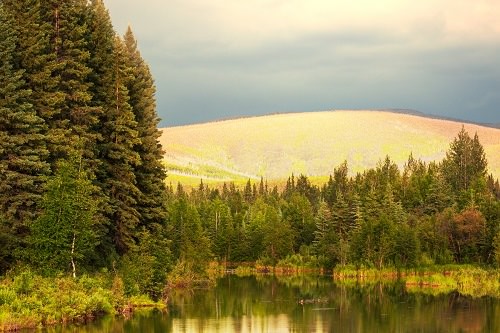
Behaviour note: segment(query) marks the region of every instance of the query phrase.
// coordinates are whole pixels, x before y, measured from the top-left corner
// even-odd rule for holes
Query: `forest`
[[[63,280],[67,289],[79,289],[70,279],[81,279],[84,286],[101,285],[112,290],[111,297],[119,300],[115,307],[124,305],[123,297],[146,295],[154,299],[161,298],[168,282],[188,276],[203,277],[210,262],[235,266],[242,263],[270,267],[288,266],[330,270],[336,267],[361,267],[405,269],[437,264],[472,264],[492,267],[500,265],[500,183],[488,174],[486,157],[477,135],[472,136],[462,128],[441,162],[426,162],[409,156],[405,166],[397,166],[387,155],[376,167],[354,175],[349,172],[347,162],[335,167],[328,181],[321,186],[315,185],[304,175],[292,175],[281,184],[270,186],[265,178],[239,188],[233,182],[210,188],[201,181],[199,187],[188,191],[180,184],[169,184],[160,144],[153,77],[137,46],[137,42],[130,26],[123,37],[116,35],[103,1],[69,0],[1,0],[0,8],[0,272],[9,282],[0,283],[0,310],[16,298],[9,292],[12,283],[20,294],[27,295],[37,281],[49,284]],[[102,306],[90,311],[103,311]]]
[[[471,137],[463,128],[450,146],[445,159],[439,163],[426,163],[410,156],[402,171],[387,157],[374,168],[350,177],[346,162],[335,168],[327,183],[321,186],[313,186],[306,175],[291,176],[284,186],[270,188],[264,179],[257,183],[248,182],[242,190],[231,184],[211,189],[201,182],[198,188],[187,194],[179,183],[176,189],[168,186],[168,224],[170,228],[172,254],[196,267],[213,258],[229,263],[256,262],[264,266],[304,266],[330,269],[337,266],[372,267],[379,269],[386,267],[407,268],[436,264],[469,263],[484,265],[498,265],[500,245],[499,223],[500,219],[500,187],[492,176],[487,176],[487,163],[478,136]]]

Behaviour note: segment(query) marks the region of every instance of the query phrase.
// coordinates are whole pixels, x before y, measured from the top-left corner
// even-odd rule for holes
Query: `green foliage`
[[[86,320],[98,315],[115,313],[114,297],[111,291],[107,289],[108,279],[102,276],[90,277],[83,275],[77,279],[65,277],[51,278],[43,278],[28,271],[21,271],[16,275],[7,277],[0,281],[0,331],[10,327],[36,327],[49,324],[78,322]]]
[[[114,40],[113,66],[109,73],[112,85],[103,89],[107,89],[109,102],[105,107],[101,130],[102,140],[100,146],[102,167],[98,172],[98,180],[107,200],[104,214],[111,223],[109,235],[119,254],[124,254],[134,243],[134,230],[139,225],[140,217],[137,204],[140,191],[137,187],[137,182],[134,170],[141,162],[139,154],[134,150],[134,146],[140,143],[137,130],[137,123],[131,107],[128,102],[129,98],[126,85],[130,78],[130,69],[126,62],[126,51],[123,41],[116,36]]]
[[[139,142],[134,146],[134,150],[138,153],[141,161],[135,168],[134,172],[140,193],[137,200],[138,212],[141,217],[141,224],[147,226],[153,223],[162,223],[166,216],[164,207],[165,193],[164,179],[166,175],[164,166],[162,162],[164,153],[159,142],[161,133],[158,129],[159,118],[156,112],[155,89],[154,82],[148,66],[142,58],[137,47],[137,42],[129,26],[124,38],[126,61],[131,73],[131,78],[127,83],[130,106],[137,122],[137,130]]]
[[[96,229],[95,215],[98,207],[93,197],[95,189],[85,170],[81,169],[81,160],[74,157],[71,161],[60,161],[57,173],[48,180],[47,191],[44,198],[42,215],[32,224],[31,229],[29,256],[33,265],[48,273],[54,274],[63,271],[67,271],[71,264],[74,276],[76,273],[76,266],[85,263],[94,251],[99,240]]]
[[[11,7],[18,5],[9,1],[0,3],[0,194],[0,214],[2,218],[0,228],[6,244],[23,241],[29,221],[33,219],[38,213],[37,204],[40,203],[45,180],[43,176],[49,173],[49,165],[45,162],[48,155],[45,134],[46,126],[43,119],[38,116],[31,100],[33,93],[26,85],[25,70],[17,66],[19,60],[16,48],[23,43],[22,39],[21,24],[16,23],[18,18]],[[1,254],[3,258],[0,266],[5,267],[13,260]]]
[[[311,203],[304,193],[302,194],[295,190],[290,194],[286,204],[283,206],[283,219],[287,221],[293,231],[294,243],[293,247],[295,251],[298,251],[301,245],[308,245],[312,244],[315,226],[313,211]]]
[[[211,256],[209,239],[202,228],[199,214],[195,206],[188,202],[187,198],[181,197],[171,203],[168,209],[169,213],[169,227],[171,231],[172,249],[173,256],[181,262],[184,262],[193,272],[202,274],[207,266]]]
[[[266,206],[264,214],[265,223],[263,226],[263,245],[264,249],[263,256],[269,258],[271,265],[275,266],[278,262],[281,259],[291,252],[293,244],[293,234],[292,229],[288,222],[282,219],[278,211],[273,206]]]
[[[207,212],[205,219],[209,224],[208,228],[210,240],[211,240],[213,254],[220,260],[233,261],[233,251],[235,246],[237,246],[237,237],[229,206],[223,202],[220,198],[216,198],[208,205]]]
[[[463,126],[458,135],[450,145],[450,148],[443,163],[443,167],[447,180],[454,190],[459,192],[468,190],[479,177],[486,177],[487,163],[483,147],[480,143],[477,134],[472,139]]]
[[[494,252],[495,260],[497,267],[500,267],[500,230],[495,237],[494,240]]]
[[[55,219],[45,215],[44,219],[37,219],[46,203],[42,203],[42,197],[51,186],[44,187],[48,177],[54,177],[61,164],[77,155],[90,180],[102,191],[92,191],[94,215],[101,251],[109,254],[108,258],[99,258],[102,264],[112,261],[113,252],[123,254],[135,244],[138,227],[162,223],[165,218],[165,173],[161,161],[163,152],[158,140],[160,135],[154,97],[154,83],[147,65],[140,55],[130,29],[124,40],[116,36],[102,0],[40,1],[23,0],[19,1],[6,0],[1,2],[0,13],[0,169],[0,215],[5,219],[0,227],[0,236],[6,245],[0,254],[2,272],[17,258],[4,252],[14,247],[24,246],[32,222],[39,225]],[[54,259],[49,270],[61,269],[66,259]],[[52,241],[65,243],[67,236]],[[64,207],[70,206],[68,198]],[[49,240],[38,243],[49,244]]]
[[[395,233],[394,241],[393,256],[394,264],[398,267],[414,267],[418,265],[418,261],[421,256],[420,251],[420,246],[416,231],[407,224],[401,224],[396,228]]]
[[[139,242],[122,258],[120,271],[124,281],[124,291],[126,296],[135,296],[143,294],[149,295],[152,299],[157,300],[161,297],[167,281],[167,272],[171,269],[172,261],[168,241],[161,226],[157,226],[152,233],[144,229],[139,234]]]
[[[332,214],[326,202],[321,202],[316,219],[316,225],[315,236],[313,244],[315,253],[317,254],[318,260],[321,266],[328,269],[334,268],[336,264],[340,262],[339,253],[338,249],[340,249],[340,240],[332,220]]]

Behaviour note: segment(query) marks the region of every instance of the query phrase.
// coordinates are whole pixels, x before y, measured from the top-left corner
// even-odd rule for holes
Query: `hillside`
[[[251,178],[283,179],[292,173],[313,176],[325,176],[330,174],[335,167],[347,159],[350,172],[355,173],[377,165],[378,161],[388,155],[402,167],[410,154],[425,161],[440,160],[444,157],[450,143],[461,129],[462,122],[429,118],[416,115],[379,111],[329,111],[325,112],[280,114],[258,117],[238,119],[184,126],[165,128],[160,140],[165,150],[165,162],[169,171],[169,181],[198,182],[202,178],[209,182],[232,181],[241,181]],[[500,129],[464,123],[466,130],[472,135],[477,132],[486,152],[490,172],[500,178]]]

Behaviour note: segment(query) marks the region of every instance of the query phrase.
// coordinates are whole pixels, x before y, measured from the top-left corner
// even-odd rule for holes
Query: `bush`
[[[82,276],[79,280],[69,277],[45,278],[35,275],[28,271],[22,271],[12,277],[0,281],[0,331],[41,326],[45,325],[83,321],[102,314],[115,314],[126,302],[123,296],[123,282],[119,293],[119,282],[114,282],[112,290],[108,278],[101,276],[92,277]]]
[[[0,306],[6,304],[8,304],[7,305],[12,303],[16,297],[16,293],[14,290],[7,288],[9,287],[0,286]]]

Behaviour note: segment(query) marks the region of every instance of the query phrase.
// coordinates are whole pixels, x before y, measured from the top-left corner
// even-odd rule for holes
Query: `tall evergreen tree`
[[[326,202],[320,202],[317,216],[316,217],[316,228],[314,235],[313,247],[317,255],[321,265],[326,268],[333,268],[339,260],[338,256],[339,242],[339,238],[332,223],[332,214]]]
[[[141,217],[141,223],[147,226],[153,223],[161,223],[165,218],[164,199],[165,189],[164,180],[166,176],[165,169],[162,163],[163,151],[159,141],[161,133],[158,129],[159,119],[156,112],[155,87],[149,68],[142,58],[138,50],[136,40],[129,25],[124,39],[128,65],[131,69],[132,79],[128,81],[129,103],[135,116],[137,123],[138,138],[140,141],[134,146],[134,150],[139,154],[141,162],[134,170],[137,182],[137,186],[140,192],[138,199],[137,209]]]
[[[333,226],[339,238],[345,240],[347,237],[347,235],[351,228],[349,217],[349,208],[348,204],[344,199],[343,193],[339,191],[336,196],[336,200],[333,206],[332,210],[332,214]]]
[[[93,95],[89,105],[94,108],[98,117],[98,122],[91,127],[92,132],[98,133],[96,147],[98,162],[95,168],[96,177],[95,182],[101,189],[101,205],[99,209],[99,218],[103,219],[101,234],[108,235],[102,239],[100,245],[100,252],[112,254],[116,245],[113,238],[115,225],[110,219],[113,210],[111,201],[107,196],[110,188],[108,174],[110,167],[107,148],[110,138],[110,129],[106,126],[112,117],[108,114],[116,103],[116,91],[113,87],[115,78],[115,39],[116,35],[112,25],[111,20],[102,0],[92,0],[88,6],[87,17],[88,33],[86,37],[87,50],[90,54],[88,66],[92,69],[87,78],[90,84],[89,91]]]
[[[22,74],[23,86],[18,88],[29,90],[30,94],[27,101],[39,117],[45,121],[46,125],[43,132],[47,140],[47,146],[50,151],[55,135],[50,124],[50,119],[57,117],[58,107],[64,97],[58,92],[59,78],[55,72],[60,66],[57,62],[55,53],[51,52],[50,33],[52,29],[52,23],[47,21],[44,16],[40,0],[3,0],[2,3],[5,11],[13,20],[11,26],[17,33],[16,47],[12,54],[14,61],[14,70],[20,70]]]
[[[130,69],[127,65],[124,42],[116,36],[113,53],[114,61],[112,69],[111,86],[106,87],[108,97],[113,96],[113,102],[105,106],[102,122],[101,134],[103,139],[99,147],[102,166],[98,174],[98,180],[108,201],[105,214],[111,224],[109,229],[110,235],[116,248],[119,253],[125,253],[134,243],[134,230],[139,225],[140,216],[137,210],[137,202],[140,192],[136,185],[134,170],[140,163],[140,156],[133,148],[140,142],[138,138],[137,125],[132,109],[128,103],[129,99],[128,91],[126,87],[130,78]]]
[[[26,222],[34,218],[37,211],[37,204],[41,198],[44,180],[41,176],[49,174],[49,167],[45,161],[48,154],[45,143],[45,123],[36,113],[29,101],[32,92],[26,88],[23,78],[23,70],[15,68],[15,52],[18,41],[18,33],[14,30],[15,20],[11,13],[4,10],[2,3],[0,3],[0,194],[0,212],[12,225],[14,229],[24,228]]]
[[[15,259],[15,251],[24,242],[28,229],[29,222],[35,219],[38,213],[45,180],[43,176],[48,174],[50,169],[46,161],[48,154],[45,142],[45,123],[36,113],[29,101],[31,91],[27,89],[23,76],[23,71],[16,66],[16,49],[19,42],[19,31],[15,30],[16,20],[12,13],[4,9],[4,4],[0,2],[0,244],[0,274],[7,270]]]
[[[201,226],[200,216],[195,206],[189,202],[186,197],[181,197],[169,206],[169,221],[172,228],[171,234],[172,238],[172,253],[174,258],[178,258],[180,262],[186,264],[192,270],[199,273],[202,272],[211,256],[209,240]]]
[[[461,130],[451,144],[449,149],[443,162],[443,168],[446,179],[455,191],[459,191],[468,190],[473,183],[479,178],[486,177],[487,163],[483,147],[480,143],[476,132],[473,140],[469,135],[463,125]]]
[[[263,236],[264,256],[270,259],[271,264],[275,266],[278,262],[281,259],[292,252],[293,242],[293,232],[288,222],[282,219],[277,208],[267,204],[264,214],[265,222],[263,226]]]
[[[59,159],[63,159],[76,151],[83,152],[84,163],[93,168],[97,164],[95,151],[98,134],[92,130],[98,120],[95,108],[90,107],[91,95],[89,88],[90,84],[88,79],[91,69],[88,65],[90,54],[87,49],[88,21],[87,0],[50,0],[41,2],[41,19],[49,25],[45,32],[49,37],[49,46],[48,53],[53,55],[56,64],[52,76],[56,79],[57,85],[56,90],[59,98],[53,106],[55,112],[46,121],[51,131],[49,135],[50,141],[49,149],[51,154],[50,160],[53,165]]]

